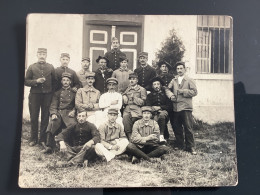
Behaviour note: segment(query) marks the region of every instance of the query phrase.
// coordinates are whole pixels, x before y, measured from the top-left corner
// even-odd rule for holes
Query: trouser
[[[174,111],[172,110],[173,108],[171,110],[167,110],[168,112],[170,123],[173,130],[173,132],[176,138],[176,135],[174,125]],[[169,132],[167,132],[168,134],[168,138],[169,136]]]
[[[95,147],[95,152],[96,150],[97,155],[102,156],[104,156],[106,158],[107,162],[108,162],[113,159],[116,155],[119,155],[125,152],[126,150],[126,148],[129,143],[129,141],[125,138],[121,138],[120,140],[118,139],[114,140],[118,143],[115,144],[120,147],[119,148],[118,150],[109,150],[106,148],[105,148],[103,144],[99,143],[97,143]]]
[[[142,147],[141,147],[138,145],[133,143],[129,143],[129,145],[127,147],[127,152],[132,155],[137,157],[138,158],[144,158],[142,159],[150,161],[150,158],[157,157],[159,157],[168,152],[170,148],[164,145],[154,144],[145,145]]]
[[[124,113],[123,117],[123,121],[124,129],[128,139],[130,140],[132,132],[133,124],[139,119],[141,118],[137,117],[133,117],[132,118],[131,113]]]
[[[154,120],[157,121],[160,129],[160,135],[164,135],[165,138],[169,138],[168,127],[167,129],[167,124],[169,120],[168,113],[166,113],[168,114],[164,113],[168,111],[162,111],[164,112],[160,112],[154,116]]]
[[[182,147],[186,146],[186,149],[190,149],[194,147],[195,147],[193,131],[193,124],[192,111],[183,110],[183,111],[178,112],[174,112],[174,127],[175,131],[174,131],[176,139],[176,144],[178,147]]]
[[[46,130],[48,125],[49,117],[49,108],[51,103],[52,95],[54,94],[50,93],[45,93],[47,94],[41,93],[30,93],[29,96],[29,108],[31,124],[30,140],[31,142],[33,141],[37,142],[38,140],[38,123],[40,108],[41,110],[41,116],[40,133],[39,142],[45,142],[46,138]]]
[[[71,146],[66,143],[67,150],[65,154],[67,158],[68,161],[74,164],[79,164],[84,162],[84,160],[94,161],[97,157],[97,155],[95,151],[95,146],[93,145],[90,147],[83,149],[83,145],[81,146]]]

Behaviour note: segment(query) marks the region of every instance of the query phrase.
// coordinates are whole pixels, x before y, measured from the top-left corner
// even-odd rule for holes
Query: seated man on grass
[[[111,161],[116,155],[119,155],[125,152],[126,148],[129,143],[128,139],[127,139],[124,131],[122,126],[120,124],[116,123],[116,120],[118,116],[118,110],[116,109],[112,109],[112,108],[108,110],[108,121],[107,121],[101,125],[100,124],[99,130],[101,137],[101,143],[96,144],[95,150],[98,155],[105,158],[107,162]]]
[[[81,166],[82,165],[87,166],[88,161],[93,161],[95,160],[97,156],[95,152],[95,144],[96,144],[101,141],[100,140],[100,135],[95,125],[85,120],[87,116],[86,112],[81,112],[77,114],[77,123],[68,127],[55,137],[55,142],[59,142],[60,148],[60,152],[65,154],[66,157],[68,162],[63,163],[63,162],[59,163],[58,166],[60,167],[64,167],[68,166],[77,165]]]
[[[170,148],[164,145],[160,145],[159,143],[160,131],[158,123],[154,120],[151,119],[152,115],[152,108],[149,106],[143,106],[142,109],[141,107],[142,111],[143,118],[135,122],[133,128],[131,139],[131,143],[128,145],[127,149],[128,153],[133,155],[132,162],[133,164],[138,163],[141,158],[148,161],[154,161],[150,158],[156,158],[160,157],[168,152]]]

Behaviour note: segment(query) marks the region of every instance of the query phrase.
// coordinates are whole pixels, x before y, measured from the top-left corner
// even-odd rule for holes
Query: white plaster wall
[[[60,53],[70,53],[70,62],[69,66],[76,71],[80,69],[81,67],[83,31],[83,15],[59,14],[30,14],[27,18],[27,35],[26,62],[26,67],[29,67],[29,65],[35,63],[37,60],[36,54],[38,48],[47,48],[47,62],[52,64],[54,67],[58,67],[60,64]],[[24,108],[23,112],[24,118],[29,119],[28,101],[29,87],[25,87],[24,100]]]

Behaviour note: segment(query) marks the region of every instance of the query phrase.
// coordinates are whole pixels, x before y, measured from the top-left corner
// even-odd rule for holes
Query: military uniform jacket
[[[169,73],[165,74],[162,74],[162,73],[158,75],[164,82],[166,87],[168,87],[169,83],[171,82],[174,77],[174,75]],[[166,102],[167,100],[166,106],[167,104],[167,111],[171,111],[172,113],[173,109],[173,106],[171,101],[168,97],[167,99]]]
[[[25,85],[31,87],[30,93],[50,93],[54,91],[57,83],[55,75],[55,71],[53,65],[50,64],[45,62],[43,63],[38,63],[38,62],[29,66],[29,67],[26,72],[25,79]],[[43,77],[47,80],[43,83],[37,83],[37,79]]]
[[[99,90],[102,95],[104,93],[107,92],[106,80],[112,76],[113,71],[110,69],[106,68],[103,73],[102,75],[102,73],[100,68],[96,70],[95,75],[95,80],[94,87],[98,90]]]
[[[95,111],[98,110],[99,110],[99,106],[100,92],[96,89],[93,87],[88,87],[87,85],[83,88],[78,89],[77,93],[76,94],[75,101],[76,107],[79,112],[86,111],[87,111],[87,116],[94,114]],[[86,105],[89,104],[90,102],[93,106],[93,108],[91,109],[87,108]]]
[[[57,80],[57,84],[56,91],[57,91],[62,88],[61,79],[62,81],[62,73],[66,72],[71,74],[72,76],[71,82],[71,86],[72,88],[77,87],[75,88],[79,89],[81,85],[77,75],[75,71],[67,67],[60,67],[62,66],[55,68],[55,72]]]
[[[197,94],[197,88],[194,80],[185,75],[180,85],[178,83],[178,77],[180,76],[177,76],[170,82],[168,86],[173,92],[173,94],[170,90],[166,90],[166,93],[169,98],[174,94],[176,98],[174,99],[173,104],[173,111],[178,112],[185,110],[190,110],[191,112],[193,108],[192,101],[192,97],[196,96]]]
[[[145,105],[146,97],[147,99],[147,94],[146,89],[138,85],[133,88],[134,87],[129,86],[126,90],[122,95],[126,95],[128,99],[128,102],[125,109],[124,108],[124,113],[126,112],[131,113],[131,116],[134,117],[141,117],[142,115],[141,106]]]
[[[81,70],[77,72],[77,75],[81,85],[81,87],[83,87],[87,84],[86,77],[86,73],[89,73],[91,71],[84,71],[82,68]]]
[[[120,49],[112,49],[112,50],[107,52],[105,55],[106,58],[108,58],[109,62],[107,66],[107,67],[112,69],[113,71],[119,68],[120,66],[119,57],[126,57],[126,54],[120,51]]]
[[[159,92],[157,92],[153,90],[150,94],[147,95],[146,105],[149,106],[160,106],[161,108],[161,110],[168,110],[168,106],[167,104],[168,96],[167,98],[166,94],[164,90],[162,90]]]
[[[75,110],[75,97],[76,93],[71,90],[71,88],[66,89],[62,88],[60,90],[54,93],[50,107],[50,115],[52,115],[54,114],[62,118],[63,121],[66,126],[69,126],[71,122],[70,118],[68,115],[71,111]],[[52,127],[53,131],[60,127],[59,126],[57,127],[54,126]],[[56,124],[54,123],[53,123],[54,125]]]
[[[141,66],[133,71],[138,75],[138,84],[143,87],[147,90],[151,90],[150,80],[156,76],[156,72],[154,68],[153,68],[149,65],[147,64],[144,68]]]
[[[78,123],[71,125],[65,129],[59,134],[55,137],[55,140],[58,141],[64,141],[70,143],[70,145],[75,146],[81,146],[88,142],[88,141],[93,140],[95,144],[100,142],[100,135],[95,125],[87,121],[82,124]]]

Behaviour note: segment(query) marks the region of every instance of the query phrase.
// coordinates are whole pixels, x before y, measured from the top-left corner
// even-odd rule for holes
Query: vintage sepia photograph
[[[19,174],[18,184],[22,188],[105,188],[138,187],[203,187],[234,186],[238,183],[234,105],[233,60],[233,20],[231,16],[217,15],[121,15],[99,14],[35,14],[27,15],[26,38],[26,51],[22,129]]]

